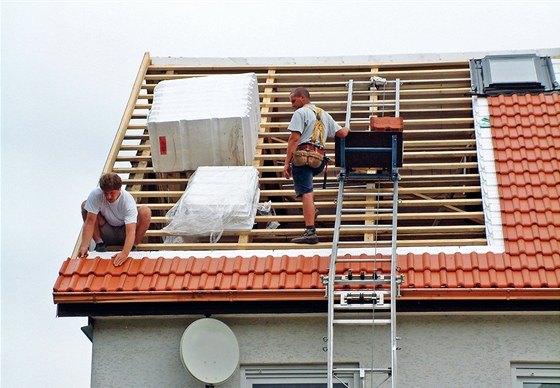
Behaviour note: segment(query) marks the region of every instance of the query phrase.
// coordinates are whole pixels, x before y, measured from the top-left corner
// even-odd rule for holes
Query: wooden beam
[[[480,192],[480,186],[448,186],[444,187],[405,187],[399,188],[399,193],[403,195],[411,194],[414,195],[418,195],[418,193],[465,193]],[[137,198],[155,198],[166,197],[171,198],[180,197],[183,193],[183,191],[130,191],[130,194]],[[280,190],[266,190],[261,190],[261,198],[265,198],[275,196],[283,196],[287,197],[295,195],[292,189],[288,190],[278,189]],[[332,189],[316,189],[316,196],[336,196],[338,191],[337,187]],[[368,193],[361,189],[349,189],[344,192],[349,193],[361,194],[355,197],[368,197],[376,193]],[[379,191],[382,193],[389,193],[393,191],[384,188]]]
[[[482,211],[470,212],[460,210],[452,212],[428,212],[398,213],[398,220],[454,220],[458,219],[481,220],[484,215]],[[373,221],[390,221],[392,218],[392,214],[388,213],[375,214],[375,206],[370,206],[371,211],[366,211],[362,213],[354,214],[345,214],[341,215],[341,220],[345,222],[356,222],[365,221],[365,225],[373,225]],[[303,222],[304,220],[303,215],[300,214],[296,215],[276,215],[262,216],[256,215],[255,222],[267,223],[274,221],[282,223]],[[322,222],[335,222],[335,214],[329,214],[327,215],[321,215],[317,216],[317,221]],[[166,217],[152,217],[152,223],[168,223]],[[368,206],[372,203],[369,203],[365,206]],[[241,234],[244,235],[243,231]]]
[[[379,71],[375,73],[368,71],[357,72],[355,71],[348,71],[334,72],[330,71],[320,72],[298,72],[300,73],[291,72],[287,73],[277,72],[275,77],[276,79],[305,78],[313,79],[317,80],[335,78],[350,79],[362,79],[367,80],[373,76],[377,76],[393,78],[399,77],[405,81],[407,77],[416,78],[425,78],[428,76],[433,79],[437,79],[437,76],[454,76],[461,75],[465,77],[471,75],[468,67],[458,69],[448,68],[444,69],[412,70]],[[175,67],[176,73],[171,75],[165,74],[150,74],[146,76],[146,80],[155,81],[178,79],[197,77],[204,77],[210,75],[224,75],[227,73],[215,73],[213,70],[206,73],[178,73]],[[265,71],[261,72],[256,72],[257,77],[261,79],[266,78],[268,73]],[[246,68],[237,68],[240,70],[246,71]],[[151,72],[154,68],[150,67]]]
[[[451,226],[402,226],[397,228],[397,233],[420,234],[446,234],[453,233],[457,234],[478,233],[484,230],[484,225],[453,225]],[[301,228],[287,228],[283,229],[254,229],[245,232],[254,236],[282,236],[287,238],[301,234]],[[341,225],[340,231],[341,235],[355,235],[370,232],[376,225],[349,228],[348,226]],[[334,233],[334,228],[317,228],[317,234],[320,236],[330,236]],[[152,236],[164,236],[172,234],[162,230],[148,230],[147,235]],[[381,226],[377,229],[379,234],[388,234],[392,231]],[[224,231],[223,236],[236,236],[240,233],[237,231]]]
[[[103,170],[103,174],[111,171],[115,162],[118,153],[130,122],[132,115],[133,117],[134,108],[140,92],[142,84],[146,75],[148,67],[151,61],[149,53],[146,52],[143,58],[134,83],[130,96],[114,140]]]
[[[237,243],[205,243],[163,244],[144,243],[138,245],[138,249],[148,251],[159,250],[183,250],[188,251],[205,250],[273,250],[296,249],[300,251],[308,249],[330,249],[332,246],[332,242],[320,241],[318,244],[312,245],[276,242],[254,243],[248,243],[244,245]],[[482,238],[471,239],[457,238],[447,238],[443,239],[427,239],[405,240],[399,240],[399,247],[460,246],[475,246],[486,245],[486,239]],[[365,243],[361,245],[353,245],[353,247],[373,248],[372,243]],[[389,244],[384,245],[389,247]]]
[[[147,51],[144,55],[140,66],[126,107],[109,153],[102,171],[104,173],[111,172],[114,166],[118,152],[124,138],[131,118],[133,114],[138,97],[141,91],[141,87],[151,61],[150,55]],[[71,256],[73,259],[77,256],[79,248],[82,242],[81,231],[78,237]]]

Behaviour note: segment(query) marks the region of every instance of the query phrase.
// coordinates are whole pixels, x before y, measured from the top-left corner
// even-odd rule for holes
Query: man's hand
[[[122,253],[124,252],[120,252],[112,256],[113,260],[114,258],[114,262],[113,262],[115,266],[119,266],[123,264],[128,258],[128,254]]]
[[[87,258],[88,254],[88,247],[80,247],[80,248],[77,255],[78,258]]]
[[[291,177],[291,167],[290,163],[286,163],[288,164],[285,164],[283,172],[284,176],[286,179],[290,179]]]

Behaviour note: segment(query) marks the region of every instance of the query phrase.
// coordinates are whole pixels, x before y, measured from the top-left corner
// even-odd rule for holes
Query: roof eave
[[[167,291],[129,292],[102,292],[98,293],[84,292],[57,292],[53,294],[54,304],[85,303],[132,303],[155,302],[235,302],[258,301],[264,302],[285,301],[316,301],[325,299],[325,293],[323,289],[309,289],[307,290],[233,290]],[[417,288],[402,289],[400,300],[471,300],[475,299],[484,300],[560,300],[560,288],[494,288],[490,289],[476,288],[441,289]]]

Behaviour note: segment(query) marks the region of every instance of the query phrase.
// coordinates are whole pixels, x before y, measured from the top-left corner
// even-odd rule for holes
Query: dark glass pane
[[[523,384],[523,388],[560,388],[560,383],[532,383],[524,382]]]

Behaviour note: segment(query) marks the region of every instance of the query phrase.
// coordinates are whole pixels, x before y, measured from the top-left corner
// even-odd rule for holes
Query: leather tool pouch
[[[325,156],[319,152],[307,149],[300,150],[296,150],[294,154],[293,161],[294,166],[302,166],[307,165],[313,168],[319,168]]]

